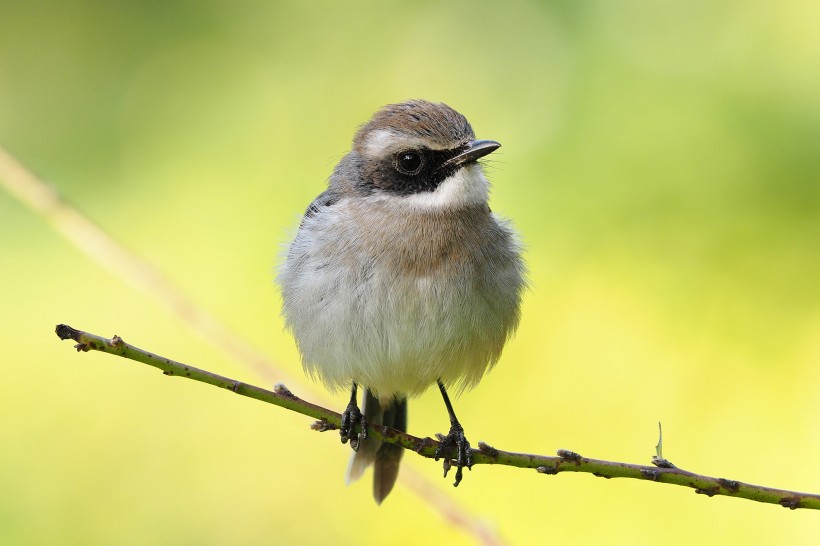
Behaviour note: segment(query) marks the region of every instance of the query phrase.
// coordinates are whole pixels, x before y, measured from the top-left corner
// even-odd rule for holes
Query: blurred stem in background
[[[230,358],[241,363],[267,380],[298,384],[303,391],[312,392],[306,386],[281,371],[274,360],[254,348],[195,302],[188,298],[156,268],[130,251],[63,199],[55,189],[41,181],[0,145],[0,185],[51,225],[57,233],[83,252],[96,263],[120,278],[139,292],[151,297],[194,331]],[[408,467],[400,475],[400,482],[439,512],[442,518],[459,527],[480,543],[489,546],[504,544],[502,539],[456,501],[427,482],[426,478]],[[311,393],[318,399],[322,398],[319,394]]]

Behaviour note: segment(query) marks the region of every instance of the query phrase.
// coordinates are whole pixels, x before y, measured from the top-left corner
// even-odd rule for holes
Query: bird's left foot
[[[341,419],[340,430],[341,443],[346,443],[350,440],[350,446],[354,451],[358,451],[362,441],[367,439],[367,420],[353,400],[342,413]],[[354,431],[358,424],[360,428],[360,432],[356,435]]]
[[[458,424],[454,424],[451,428],[447,436],[439,435],[440,444],[434,453],[434,457],[436,461],[443,457],[444,459],[444,476],[446,477],[452,465],[457,467],[454,484],[456,488],[462,479],[464,466],[471,470],[472,464],[472,458],[470,445],[464,434],[463,428]]]

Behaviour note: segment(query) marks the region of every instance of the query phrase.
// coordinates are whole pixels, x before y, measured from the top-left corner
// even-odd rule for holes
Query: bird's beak
[[[493,152],[502,145],[494,140],[474,140],[467,143],[459,154],[451,158],[441,165],[442,168],[459,166],[466,163],[474,161]]]

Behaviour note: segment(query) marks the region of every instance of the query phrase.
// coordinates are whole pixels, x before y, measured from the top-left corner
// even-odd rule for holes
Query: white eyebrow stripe
[[[391,152],[396,152],[407,149],[413,149],[426,148],[432,150],[441,150],[448,149],[448,147],[435,142],[417,137],[410,137],[389,129],[379,129],[371,132],[366,139],[363,146],[363,150],[365,155],[372,158],[379,157],[383,157]]]

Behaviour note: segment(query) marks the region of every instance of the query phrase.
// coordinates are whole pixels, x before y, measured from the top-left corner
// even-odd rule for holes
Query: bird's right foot
[[[471,470],[472,464],[471,446],[464,434],[463,428],[456,422],[452,426],[447,436],[439,435],[440,443],[434,454],[434,458],[437,462],[442,456],[444,459],[444,476],[446,477],[451,467],[456,465],[456,473],[453,485],[457,487],[462,479],[464,466]]]

